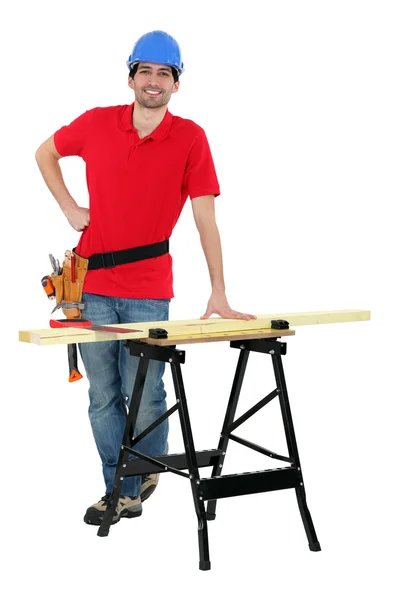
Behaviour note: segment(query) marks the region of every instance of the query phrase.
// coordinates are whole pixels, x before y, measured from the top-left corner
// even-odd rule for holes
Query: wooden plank
[[[213,333],[271,330],[271,319],[283,319],[288,321],[291,327],[295,326],[362,321],[370,320],[370,312],[363,310],[338,310],[334,311],[324,311],[293,313],[281,313],[270,315],[259,315],[256,320],[245,321],[238,319],[223,319],[219,317],[205,320],[198,319],[186,320],[134,323],[118,324],[108,324],[114,327],[141,329],[143,333],[139,332],[125,333],[120,334],[108,332],[96,332],[79,328],[27,330],[19,332],[19,340],[23,342],[45,345],[94,342],[114,340],[133,339],[148,339],[148,328],[160,327],[166,329],[170,336],[181,336],[185,338],[192,335]]]

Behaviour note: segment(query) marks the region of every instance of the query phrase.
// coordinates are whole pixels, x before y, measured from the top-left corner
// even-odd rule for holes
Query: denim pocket
[[[166,298],[168,299],[146,299],[145,302],[146,302],[153,306],[158,307],[168,306],[170,302],[170,299]]]
[[[169,319],[169,313],[170,299],[145,299],[140,301],[142,304],[142,315],[144,321],[164,321]]]

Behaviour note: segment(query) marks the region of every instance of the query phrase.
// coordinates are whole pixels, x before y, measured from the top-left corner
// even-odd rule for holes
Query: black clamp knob
[[[277,319],[279,320],[271,320],[271,328],[274,329],[289,329],[289,322],[285,320],[281,319]]]
[[[153,329],[149,329],[149,338],[158,339],[164,339],[168,338],[168,333],[165,329],[161,328],[151,328]]]

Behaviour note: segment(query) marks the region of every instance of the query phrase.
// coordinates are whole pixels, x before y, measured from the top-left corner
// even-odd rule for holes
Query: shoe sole
[[[100,526],[102,522],[103,517],[99,515],[96,509],[89,508],[86,513],[84,517],[84,522],[87,524]],[[142,509],[133,511],[126,509],[121,511],[119,515],[114,517],[111,523],[111,525],[118,523],[121,518],[133,518],[138,517],[142,515]]]

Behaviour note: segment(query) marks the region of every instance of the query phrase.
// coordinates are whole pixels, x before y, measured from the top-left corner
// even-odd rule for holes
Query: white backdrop
[[[97,598],[151,596],[204,599],[223,592],[235,599],[250,595],[287,600],[297,591],[311,600],[323,598],[399,597],[394,568],[398,562],[399,498],[396,488],[398,457],[398,232],[400,105],[398,3],[382,0],[199,2],[70,1],[66,3],[38,0],[1,8],[1,142],[3,373],[1,433],[2,501],[1,543],[6,552],[5,573],[0,583],[10,600],[27,596],[68,599],[75,595]],[[137,37],[152,29],[164,29],[179,40],[186,64],[179,93],[171,98],[170,112],[197,121],[208,134],[221,186],[216,211],[222,241],[227,294],[232,308],[257,314],[355,308],[373,311],[371,322],[297,328],[284,363],[308,502],[323,552],[310,553],[293,490],[220,500],[217,519],[209,524],[212,571],[198,572],[197,524],[187,481],[169,474],[162,477],[157,492],[144,504],[143,517],[113,526],[108,538],[100,539],[82,520],[85,509],[103,494],[102,474],[87,416],[87,380],[68,384],[66,347],[42,348],[17,342],[17,330],[47,327],[51,307],[41,288],[40,278],[49,272],[48,253],[61,258],[65,249],[76,245],[79,235],[71,229],[41,178],[33,155],[42,141],[88,108],[133,102],[125,62]],[[197,449],[215,448],[238,354],[226,344],[188,346],[183,370]],[[210,291],[208,273],[188,200],[172,238],[176,297],[171,304],[171,319],[197,318],[204,313]],[[241,435],[283,454],[287,451],[276,405],[271,404],[241,429]],[[238,415],[273,389],[272,368],[260,355],[251,359]],[[230,443],[225,472],[274,467],[275,462]],[[89,205],[82,160],[68,157],[61,164],[66,183],[79,204]],[[183,450],[176,414],[170,421],[170,451]],[[170,407],[175,400],[169,372],[166,379]]]

